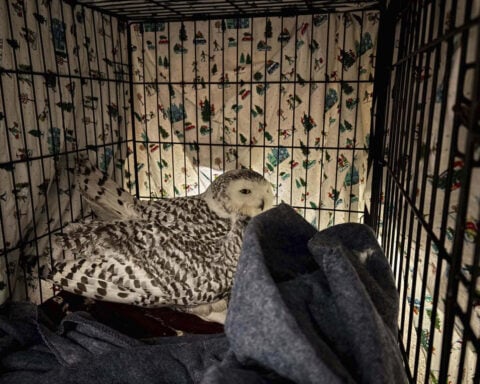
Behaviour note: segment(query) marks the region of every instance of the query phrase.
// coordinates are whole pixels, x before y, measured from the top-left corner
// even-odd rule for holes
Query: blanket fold
[[[149,341],[135,339],[96,321],[87,314],[78,312],[68,315],[56,331],[50,329],[31,306],[21,303],[20,315],[10,316],[13,306],[1,308],[0,325],[0,346],[2,353],[0,383],[54,382],[97,383],[199,383],[203,384],[238,383],[405,383],[406,378],[397,342],[398,297],[390,267],[372,231],[363,224],[340,224],[319,232],[287,205],[282,204],[250,220],[246,231],[231,296],[224,334],[157,338]]]
[[[341,224],[318,233],[289,206],[282,204],[276,208],[254,218],[246,230],[242,254],[238,267],[225,328],[233,352],[241,362],[254,361],[293,382],[310,383],[394,383],[405,382],[405,375],[396,340],[396,319],[398,311],[398,296],[388,263],[372,231],[363,224]],[[226,378],[219,375],[217,383],[225,382]]]

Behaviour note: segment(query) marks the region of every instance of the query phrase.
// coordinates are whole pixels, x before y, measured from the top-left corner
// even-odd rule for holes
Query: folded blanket
[[[273,371],[284,378],[300,383],[405,383],[406,378],[397,343],[397,331],[398,297],[390,267],[372,231],[363,224],[343,224],[318,232],[288,206],[283,204],[253,219],[246,231],[242,252],[237,271],[225,327],[231,354],[244,369]],[[230,362],[226,361],[209,369],[204,382],[215,383],[231,382]]]
[[[199,382],[206,369],[226,354],[228,343],[224,335],[191,335],[180,337],[164,337],[147,341],[141,341],[127,336],[92,319],[88,313],[78,312],[67,315],[57,331],[53,332],[47,327],[48,323],[34,305],[29,304],[15,303],[3,307],[0,317],[0,371],[0,383],[13,383],[17,384],[38,383],[47,384],[82,383],[188,383]]]
[[[93,320],[88,314],[76,312],[67,316],[55,332],[49,329],[48,322],[40,317],[36,308],[25,304],[13,304],[3,307],[0,316],[1,383],[28,383],[38,381],[44,383],[234,383],[406,383],[402,361],[397,344],[397,328],[398,298],[390,268],[371,230],[362,224],[343,224],[318,232],[286,204],[281,205],[254,218],[247,227],[232,294],[224,334],[157,338],[148,341],[132,338]]]

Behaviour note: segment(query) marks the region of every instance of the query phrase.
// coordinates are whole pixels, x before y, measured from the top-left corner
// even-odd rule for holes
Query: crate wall
[[[201,193],[217,174],[231,168],[250,167],[265,175],[274,186],[277,204],[283,200],[293,206],[315,226],[322,228],[341,222],[363,220],[365,186],[378,12],[356,7],[356,12],[328,12],[304,15],[252,17],[186,21],[129,23],[124,19],[79,4],[63,2],[21,2],[5,0],[2,4],[1,63],[2,139],[8,146],[0,161],[1,183],[2,287],[3,301],[10,297],[41,302],[52,294],[51,287],[43,286],[37,275],[42,266],[51,262],[51,237],[69,223],[89,215],[89,209],[80,199],[72,172],[77,157],[86,156],[138,198],[164,198]]]
[[[470,1],[448,1],[444,2],[408,2],[393,12],[396,22],[391,24],[395,38],[389,85],[384,92],[387,102],[385,106],[377,106],[376,137],[381,137],[375,161],[380,164],[373,176],[380,187],[375,198],[381,205],[381,214],[374,217],[383,247],[391,263],[400,295],[399,340],[407,363],[406,368],[412,382],[479,382],[480,317],[478,295],[480,284],[478,280],[479,255],[480,191],[478,106],[479,98],[479,3]],[[387,33],[388,26],[384,26],[379,33]]]
[[[254,12],[242,2],[230,1],[225,10],[219,7],[196,13],[191,2],[176,2],[178,9],[161,8],[153,17],[149,2],[138,1],[125,6],[121,2],[81,0],[77,2],[0,0],[0,6],[0,269],[0,301],[25,299],[40,302],[53,295],[52,287],[39,285],[38,269],[51,260],[50,247],[53,235],[70,222],[91,214],[78,195],[71,172],[76,156],[87,155],[121,185],[137,197],[147,199],[192,195],[202,192],[216,175],[231,168],[250,167],[265,175],[275,188],[276,203],[287,202],[319,229],[344,222],[365,220],[375,228],[394,272],[400,295],[399,340],[410,382],[480,382],[478,290],[479,238],[479,142],[478,138],[479,28],[478,1],[415,2],[386,2],[382,12],[348,2],[329,2],[326,9],[292,8],[283,13]],[[246,17],[226,17],[233,7]],[[282,2],[268,2],[272,9]],[[183,20],[181,12],[192,12]]]
[[[69,222],[88,215],[89,209],[83,204],[75,187],[72,171],[76,157],[90,151],[91,160],[108,172],[122,185],[128,183],[128,168],[124,169],[130,139],[127,130],[131,129],[129,107],[129,74],[126,24],[113,17],[82,7],[75,7],[63,2],[19,1],[1,0],[0,5],[0,176],[0,302],[8,299],[41,301],[52,295],[51,289],[39,289],[38,271],[41,265],[50,262],[52,234],[60,230]]]
[[[131,24],[135,149],[131,161],[137,171],[136,194],[142,198],[170,197],[197,194],[205,189],[215,175],[225,170],[243,167],[251,168],[265,175],[275,188],[276,204],[283,201],[294,207],[315,226],[322,228],[341,222],[363,220],[366,174],[378,15],[378,11],[343,12],[285,17],[273,16]]]

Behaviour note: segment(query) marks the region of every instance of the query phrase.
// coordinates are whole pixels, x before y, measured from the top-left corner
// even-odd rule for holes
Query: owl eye
[[[251,193],[251,190],[249,189],[242,189],[241,188],[240,193],[247,195]]]

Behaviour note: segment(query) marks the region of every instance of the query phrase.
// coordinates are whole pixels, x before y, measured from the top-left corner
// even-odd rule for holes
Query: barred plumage
[[[48,276],[48,280],[68,291],[96,299],[133,304],[146,307],[169,306],[186,308],[207,303],[213,303],[227,296],[231,286],[241,248],[243,231],[249,218],[270,207],[273,199],[271,185],[258,173],[245,169],[230,171],[218,177],[203,194],[197,196],[147,201],[137,200],[88,163],[79,165],[77,172],[78,185],[83,195],[92,206],[99,219],[89,223],[68,225],[64,233],[58,236],[56,244],[64,253],[66,259],[57,261]]]

